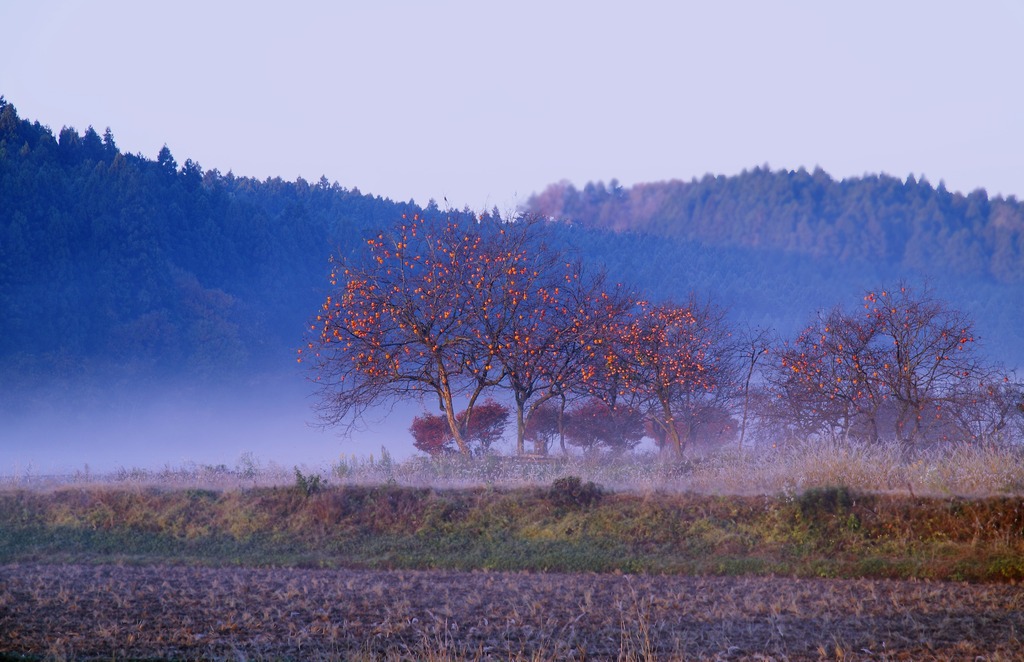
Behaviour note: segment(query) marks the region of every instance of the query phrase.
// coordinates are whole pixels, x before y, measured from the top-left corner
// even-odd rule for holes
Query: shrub
[[[840,513],[850,508],[854,502],[854,497],[846,487],[840,486],[830,486],[826,487],[808,489],[798,498],[801,512],[805,516],[812,516],[817,513],[834,514]]]
[[[554,480],[548,492],[548,498],[553,505],[560,508],[582,508],[597,504],[603,496],[603,491],[600,486],[591,481],[584,483],[576,476],[567,476]]]
[[[321,491],[326,486],[322,481],[322,477],[318,474],[305,475],[295,466],[295,489],[306,496],[311,496]]]

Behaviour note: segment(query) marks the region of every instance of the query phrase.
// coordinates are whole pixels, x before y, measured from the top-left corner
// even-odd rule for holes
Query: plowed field
[[[891,581],[515,573],[224,568],[156,566],[12,564],[0,567],[0,653],[53,659],[171,658],[176,659],[691,659],[1024,659],[1024,592],[1017,586]]]

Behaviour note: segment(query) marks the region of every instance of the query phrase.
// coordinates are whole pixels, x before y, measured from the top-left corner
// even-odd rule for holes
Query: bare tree
[[[738,438],[738,449],[742,451],[747,431],[751,399],[751,387],[757,366],[763,357],[769,353],[772,344],[770,332],[766,329],[753,329],[747,328],[744,337],[738,347],[738,353],[745,371],[742,389],[742,401],[741,420]]]

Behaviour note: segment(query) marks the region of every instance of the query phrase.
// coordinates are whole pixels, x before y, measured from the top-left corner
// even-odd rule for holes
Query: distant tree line
[[[977,353],[972,320],[948,304],[906,285],[866,293],[861,313],[835,309],[815,320],[794,339],[773,338],[769,332],[735,329],[721,308],[692,294],[686,302],[651,302],[641,293],[607,283],[548,240],[548,222],[529,216],[506,220],[490,215],[431,220],[414,215],[366,239],[364,250],[337,261],[331,276],[332,290],[323,303],[299,360],[310,359],[320,388],[321,415],[326,424],[352,423],[366,410],[398,400],[427,396],[441,413],[417,416],[410,429],[417,447],[431,454],[486,452],[513,418],[516,452],[548,453],[556,445],[626,451],[647,435],[677,456],[695,445],[743,444],[748,428],[775,442],[796,439],[879,441],[892,438],[908,449],[941,442],[1010,443],[1024,442],[1024,391],[1003,370]]]
[[[328,291],[326,259],[362,255],[365,236],[376,236],[403,214],[424,219],[475,218],[477,214],[384,199],[325,180],[257,180],[205,168],[187,157],[182,164],[166,146],[153,159],[121,151],[111,130],[62,128],[57,131],[19,117],[13,105],[0,98],[0,377],[7,386],[0,400],[21,393],[19,385],[57,380],[144,381],[174,377],[242,383],[256,373],[274,370],[298,379],[292,356],[309,315]],[[880,177],[833,182],[824,173],[773,173],[761,168],[753,173],[686,184],[621,187],[596,184],[576,192],[566,185],[545,192],[564,190],[569,222],[544,223],[546,245],[593,273],[600,264],[609,283],[627,283],[651,302],[676,301],[687,307],[689,292],[713,293],[715,304],[736,319],[795,338],[814,311],[857,297],[856,284],[894,283],[905,277],[918,286],[927,279],[936,294],[975,319],[987,353],[1024,366],[1024,288],[1010,276],[1020,268],[1017,234],[1022,207],[1013,199],[992,199],[976,208],[981,237],[955,213],[933,214],[930,221],[908,225],[912,207],[960,210],[966,198],[923,183]],[[873,240],[841,252],[835,242],[809,245],[836,232],[830,225],[838,216],[861,217],[838,208],[857,199],[873,210],[881,226],[896,237],[917,237],[919,270],[907,269],[903,256],[917,250],[906,243]],[[674,190],[688,200],[702,197],[702,220],[682,223],[668,209],[641,214],[647,190]],[[947,239],[957,236],[975,249],[970,260],[945,261]],[[785,224],[772,224],[794,209],[796,199],[807,221],[786,240]],[[533,378],[516,385],[520,397],[536,403]],[[543,404],[530,417],[523,408],[524,442],[535,443],[525,420],[541,421]],[[584,446],[592,442],[567,436],[564,443]],[[986,266],[1001,259],[1011,266],[994,270]],[[805,199],[833,201],[815,207]]]
[[[365,229],[412,208],[327,182],[256,180],[204,169],[189,158],[180,166],[166,145],[154,160],[121,152],[109,127],[101,134],[89,126],[83,134],[67,126],[55,134],[47,127],[19,118],[14,106],[0,97],[0,310],[0,369],[8,383],[32,374],[45,378],[115,367],[123,374],[174,371],[203,375],[225,371],[233,374],[269,364],[268,357],[286,360],[304,318],[321,295],[325,259],[334,251],[346,249]]]
[[[627,188],[616,183],[589,183],[581,190],[563,181],[530,198],[527,207],[530,212],[591,228],[638,232],[700,242],[714,246],[749,247],[790,252],[847,263],[878,260],[903,272],[932,272],[938,266],[960,274],[981,275],[1000,283],[1024,283],[1024,207],[1014,198],[991,198],[980,188],[966,196],[909,176],[904,180],[884,175],[834,180],[822,170],[771,171],[766,165],[731,177],[708,175],[699,180],[640,184]]]

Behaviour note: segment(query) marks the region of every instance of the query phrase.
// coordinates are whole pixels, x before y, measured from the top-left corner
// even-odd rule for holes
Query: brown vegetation
[[[102,566],[17,564],[0,568],[0,653],[60,659],[120,658],[229,659],[724,659],[976,659],[1019,659],[1024,652],[1024,594],[1016,587],[919,582],[798,580],[781,578],[713,578],[581,574],[535,574],[333,570]]]
[[[39,561],[61,562],[340,567],[473,570],[580,571],[706,575],[776,574],[806,577],[923,579],[1010,582],[1024,580],[1024,501],[1019,496],[966,500],[860,494],[844,488],[812,489],[794,497],[613,494],[572,476],[556,480],[549,488],[442,490],[388,486],[330,488],[303,474],[294,487],[231,492],[91,489],[61,489],[48,494],[22,491],[0,493],[0,563]]]

